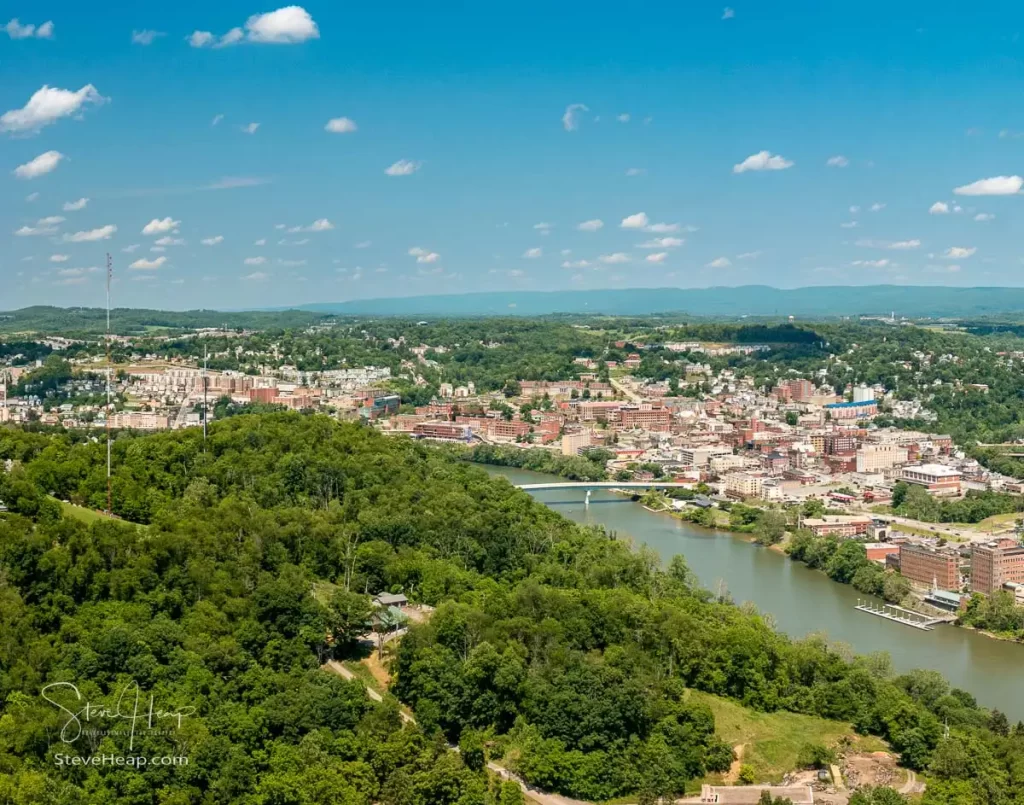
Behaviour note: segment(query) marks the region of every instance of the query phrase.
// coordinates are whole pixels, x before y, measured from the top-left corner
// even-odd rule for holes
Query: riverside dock
[[[932,631],[936,625],[950,621],[954,618],[938,617],[928,617],[895,605],[885,604],[880,607],[871,603],[858,599],[858,603],[855,609],[924,631]]]

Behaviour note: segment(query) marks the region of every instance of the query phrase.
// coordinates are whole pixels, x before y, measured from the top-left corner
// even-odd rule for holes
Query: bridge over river
[[[517,488],[528,491],[567,489],[581,489],[585,490],[606,489],[641,489],[692,488],[694,483],[676,482],[660,482],[656,481],[644,482],[613,482],[553,482],[516,484]]]

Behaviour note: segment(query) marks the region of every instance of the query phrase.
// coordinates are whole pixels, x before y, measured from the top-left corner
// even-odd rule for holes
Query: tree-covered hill
[[[213,425],[205,447],[199,430],[120,438],[115,442],[115,510],[132,523],[67,521],[51,494],[95,504],[104,489],[102,444],[0,428],[0,458],[13,461],[12,472],[0,474],[0,498],[10,511],[0,515],[0,802],[116,805],[169,803],[467,805],[506,802],[484,777],[477,748],[486,743],[535,784],[581,798],[639,797],[646,802],[680,793],[705,773],[729,767],[733,753],[715,736],[713,714],[685,692],[696,689],[731,698],[749,708],[825,715],[887,739],[909,765],[933,775],[925,803],[1012,804],[1024,789],[1024,728],[1014,729],[931,672],[894,676],[885,657],[850,658],[819,639],[793,641],[773,631],[755,611],[718,601],[696,586],[680,556],[663,570],[654,555],[566,521],[511,486],[437,449],[313,415],[237,416]],[[39,697],[44,684],[73,681],[90,702],[109,702],[132,679],[167,712],[189,713],[179,729],[138,732],[140,755],[188,756],[188,766],[135,769],[55,766],[63,714]],[[345,655],[367,622],[370,592],[397,591],[438,608],[429,623],[412,627],[397,651],[394,692],[415,710],[418,725],[402,725],[394,704],[373,705],[358,688],[318,669],[327,658]],[[96,735],[78,752],[114,753],[121,739]],[[325,600],[311,593],[321,580],[338,588]],[[446,744],[457,741],[471,752],[452,753]]]

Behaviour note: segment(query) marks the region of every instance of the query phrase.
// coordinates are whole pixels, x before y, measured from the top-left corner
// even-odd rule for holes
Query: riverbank
[[[655,550],[666,564],[677,554],[683,555],[691,571],[705,589],[728,593],[738,604],[749,602],[771,619],[779,630],[797,639],[812,635],[862,655],[876,654],[896,674],[921,668],[940,672],[953,686],[970,692],[981,704],[1002,710],[1013,722],[1024,719],[1024,690],[1016,683],[1021,659],[1021,647],[984,637],[972,629],[938,629],[928,632],[908,628],[855,610],[858,600],[883,601],[856,591],[848,584],[836,584],[824,573],[814,571],[782,555],[778,549],[752,550],[749,535],[696,526],[680,518],[663,516],[629,504],[629,499],[602,489],[593,491],[589,506],[584,505],[585,489],[531,491],[531,495],[563,516],[581,524],[595,526]],[[559,478],[512,468],[483,466],[487,472],[516,484],[553,482]]]

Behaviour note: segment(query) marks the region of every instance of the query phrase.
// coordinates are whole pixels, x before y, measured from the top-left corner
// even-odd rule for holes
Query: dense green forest
[[[563,519],[511,486],[439,449],[317,416],[273,413],[237,416],[215,424],[205,445],[197,429],[115,440],[114,509],[126,522],[67,520],[52,495],[96,505],[104,492],[102,445],[62,435],[0,429],[0,457],[15,463],[0,479],[0,579],[0,803],[188,803],[441,805],[504,802],[480,770],[484,743],[533,783],[585,799],[674,796],[707,772],[729,766],[732,751],[715,737],[713,715],[686,698],[689,687],[727,697],[759,711],[787,710],[845,720],[890,742],[908,766],[930,773],[925,805],[1024,802],[1024,727],[1014,728],[930,671],[895,675],[886,656],[852,658],[816,637],[795,641],[775,632],[757,612],[715,599],[697,585],[680,556],[664,570],[655,556]],[[137,738],[144,755],[188,755],[191,763],[181,768],[55,768],[52,758],[61,715],[38,696],[47,682],[75,681],[91,701],[108,700],[132,678],[172,713],[195,708],[181,729]],[[399,591],[438,608],[429,623],[412,627],[397,651],[394,691],[416,714],[418,725],[402,725],[394,703],[372,704],[358,688],[318,669],[327,658],[344,655],[362,625],[369,592]],[[313,582],[332,582],[337,591],[325,602],[312,595]],[[117,741],[107,735],[89,748],[113,752]],[[456,754],[447,745],[457,741],[470,751]]]

